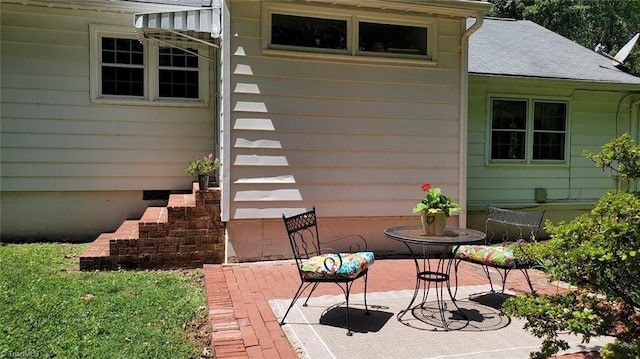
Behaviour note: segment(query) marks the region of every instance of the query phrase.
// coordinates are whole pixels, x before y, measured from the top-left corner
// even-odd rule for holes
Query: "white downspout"
[[[231,60],[230,11],[230,0],[224,0],[221,5],[221,25],[220,64],[221,68],[219,81],[221,81],[220,92],[220,137],[221,141],[220,148],[220,153],[222,165],[220,171],[221,203],[221,221],[228,222],[230,218],[230,169],[232,165],[230,150],[231,135],[231,102],[230,98],[231,92]],[[228,263],[230,247],[228,233],[225,233],[225,256],[224,263]]]
[[[459,174],[459,192],[458,194],[459,202],[463,208],[460,213],[458,226],[465,228],[467,223],[467,147],[468,115],[468,40],[470,36],[482,26],[484,15],[479,12],[476,15],[476,21],[467,29],[463,33],[460,40],[460,91],[459,95],[460,101],[460,117],[459,130],[460,134],[459,153],[459,163],[460,167]],[[463,25],[466,27],[466,18]]]

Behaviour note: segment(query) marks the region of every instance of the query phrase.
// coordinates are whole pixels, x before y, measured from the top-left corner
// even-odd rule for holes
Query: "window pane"
[[[198,68],[198,56],[180,49],[172,47],[160,47],[159,52],[159,65],[163,67]],[[197,49],[186,49],[194,53],[197,53]]]
[[[515,129],[526,130],[526,112],[527,102],[519,100],[493,100],[492,117],[492,129]]]
[[[285,45],[315,48],[336,49],[346,49],[347,35],[347,21],[343,20],[339,20],[298,16],[278,14],[272,14],[271,43],[277,45]]]
[[[536,102],[534,106],[535,107],[534,118],[534,130],[540,130],[563,131],[565,130],[566,122],[566,104],[562,103],[550,103]]]
[[[110,67],[108,66],[102,66],[102,93],[108,95],[137,96],[144,96],[144,87],[143,83],[144,79],[144,69],[140,68]]]
[[[491,159],[525,159],[525,132],[507,131],[493,131],[492,136]]]
[[[186,59],[186,67],[197,68],[198,68],[198,57],[194,55],[190,56],[189,55]],[[197,53],[197,50],[193,49],[195,50],[191,50],[195,53]]]
[[[102,50],[102,62],[105,63],[109,63],[111,64],[116,63],[115,56],[116,55],[115,51]]]
[[[199,98],[199,94],[198,73],[194,71],[168,70],[159,70],[159,96],[162,97],[187,98]]]
[[[385,52],[405,54],[427,55],[427,28],[410,26],[385,24],[375,23],[359,22],[359,50],[364,51]]]
[[[165,49],[161,48],[158,50],[160,51],[159,56],[159,66],[170,67],[171,65],[171,56]]]
[[[107,63],[129,65],[143,65],[143,46],[137,40],[131,39],[110,38],[104,37],[102,39],[102,63]]]
[[[538,133],[534,133],[533,158],[535,160],[564,160],[565,138],[564,133],[549,133],[542,132]]]
[[[102,49],[105,50],[115,50],[115,38],[103,37],[102,40]]]

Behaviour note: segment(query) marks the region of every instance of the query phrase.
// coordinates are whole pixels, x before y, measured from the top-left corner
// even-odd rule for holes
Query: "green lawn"
[[[199,358],[204,346],[198,338],[205,338],[207,309],[205,294],[200,283],[202,270],[182,271],[142,271],[78,272],[78,256],[87,246],[74,244],[0,244],[0,358],[26,357],[39,358]]]

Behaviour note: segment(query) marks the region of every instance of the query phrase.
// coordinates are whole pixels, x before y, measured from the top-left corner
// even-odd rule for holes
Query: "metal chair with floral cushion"
[[[346,306],[346,319],[347,335],[351,336],[352,332],[349,322],[349,298],[352,285],[359,277],[364,279],[364,298],[365,314],[370,314],[366,300],[367,280],[368,270],[374,261],[374,252],[366,251],[367,243],[363,236],[357,235],[351,235],[326,242],[321,242],[318,233],[315,205],[312,210],[287,218],[283,213],[283,218],[295,261],[297,270],[301,283],[280,323],[282,326],[290,310],[307,287],[313,285],[303,306],[307,306],[307,302],[320,283],[330,283],[337,284],[345,294]],[[340,252],[324,246],[331,243],[347,250]],[[347,239],[353,239],[353,242],[348,243]]]
[[[489,281],[492,293],[494,290],[489,269],[494,267],[500,275],[502,283],[502,293],[504,291],[508,273],[515,269],[522,271],[532,293],[534,290],[527,270],[534,264],[529,261],[518,257],[514,255],[514,248],[524,243],[535,242],[544,217],[545,210],[533,212],[499,208],[488,205],[486,210],[485,233],[487,234],[484,245],[465,245],[458,247],[455,251],[454,256],[458,260],[455,265],[456,278],[460,261],[465,261],[481,265]]]

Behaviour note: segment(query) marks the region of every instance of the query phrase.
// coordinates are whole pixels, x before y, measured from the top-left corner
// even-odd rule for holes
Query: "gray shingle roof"
[[[531,21],[487,18],[479,30],[472,34],[469,40],[469,74],[489,74],[493,75],[564,79],[611,83],[640,84],[640,77],[631,75],[613,66],[611,60]],[[468,19],[468,26],[476,19]]]

